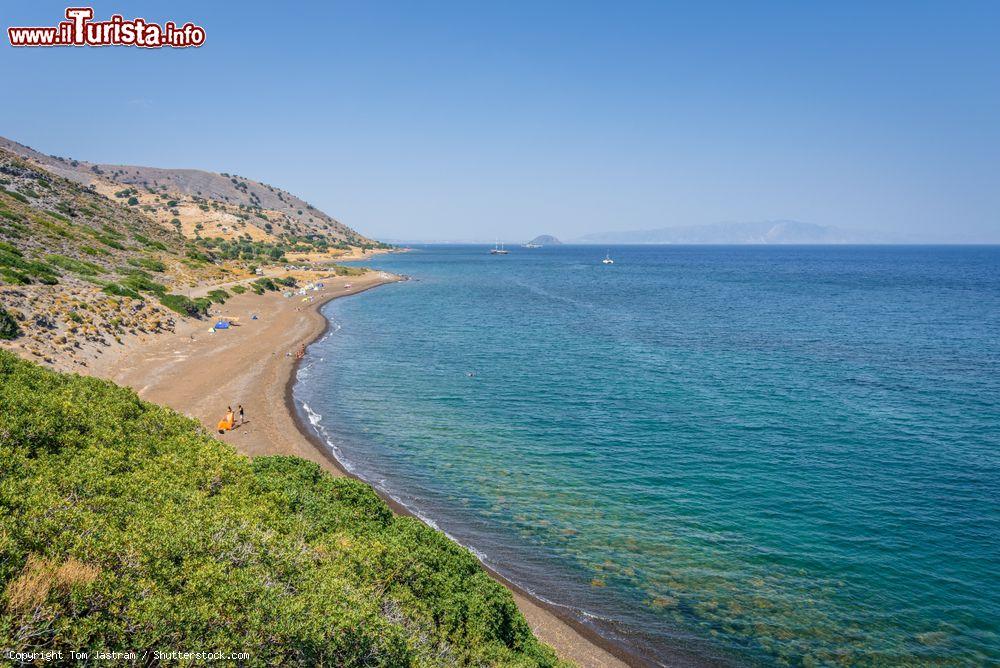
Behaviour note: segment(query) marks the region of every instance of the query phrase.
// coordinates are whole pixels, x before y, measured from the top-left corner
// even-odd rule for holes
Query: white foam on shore
[[[322,415],[315,412],[311,408],[307,403],[301,401],[301,406],[306,415],[308,420],[318,435],[319,435],[329,448],[334,457],[341,466],[350,473],[356,474],[355,469],[344,457],[342,451],[335,444],[322,424]]]
[[[408,503],[390,489],[386,479],[382,479],[376,482],[365,477],[352,465],[346,460],[341,449],[337,446],[322,424],[323,416],[315,411],[305,402],[299,403],[317,434],[328,447],[339,464],[346,470],[377,489],[405,509],[411,514],[433,529],[441,532],[451,540],[473,553],[483,564],[490,565],[488,554],[473,546],[464,544],[446,530],[442,529],[436,521]]]
[[[390,488],[387,479],[383,478],[375,482],[366,477],[346,459],[343,452],[322,424],[323,416],[315,411],[304,400],[299,403],[314,431],[326,445],[335,459],[346,471],[372,486],[429,527],[444,534],[448,539],[468,550],[485,566],[499,573],[500,569],[491,562],[488,554],[472,545],[463,543],[445,529],[441,528],[437,522],[403,499]],[[531,597],[547,605],[568,611],[571,615],[577,615],[587,619],[609,622],[613,620],[573,606],[553,601],[508,575],[501,574]],[[310,377],[310,371],[317,361],[323,361],[323,357],[315,358],[307,357],[307,361],[299,367],[296,377],[297,382]],[[329,331],[320,339],[313,343],[319,343],[334,335],[342,328],[340,324],[326,316],[329,323]]]
[[[495,571],[500,572],[499,568],[491,562],[488,554],[472,545],[465,544],[439,525],[436,521],[405,501],[389,488],[388,481],[383,478],[376,482],[365,477],[345,458],[342,450],[336,444],[322,424],[323,416],[312,409],[305,401],[300,402],[300,404],[314,430],[327,446],[339,464],[347,471],[375,488],[431,528],[441,532],[449,539],[473,553],[480,562]],[[613,622],[613,620],[577,607],[557,602],[542,595],[532,588],[507,575],[502,575],[531,597],[536,599],[547,605],[562,609],[588,619],[606,622]]]
[[[476,547],[462,542],[446,530],[441,528],[436,521],[408,503],[390,489],[386,479],[382,478],[375,482],[365,477],[345,459],[342,450],[338,447],[322,424],[323,416],[315,411],[305,402],[301,400],[300,404],[310,424],[329,449],[339,464],[347,471],[375,488],[431,528],[442,533],[450,540],[468,550],[485,566],[502,575],[529,596],[546,605],[561,609],[578,618],[606,623],[615,623],[612,619],[591,612],[578,607],[557,602],[546,597],[512,577],[502,573],[500,569],[490,561],[489,555]],[[313,366],[309,364],[306,368]]]

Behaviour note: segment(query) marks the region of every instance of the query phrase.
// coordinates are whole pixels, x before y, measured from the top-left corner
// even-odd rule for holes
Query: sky
[[[789,219],[873,233],[899,241],[1000,242],[1000,2],[513,2],[249,2],[245,3],[93,1],[97,20],[116,13],[160,23],[191,21],[206,28],[206,44],[198,49],[79,48],[15,49],[0,39],[0,134],[46,153],[99,162],[194,168],[234,173],[285,188],[368,236],[393,240],[523,240],[545,232],[569,239],[589,233],[732,221]],[[1,25],[54,25],[63,18],[66,2],[5,0],[0,11]]]

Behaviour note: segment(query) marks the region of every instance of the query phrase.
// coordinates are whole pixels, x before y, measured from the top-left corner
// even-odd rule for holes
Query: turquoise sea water
[[[430,247],[376,259],[372,264],[414,279],[327,305],[332,331],[310,349],[294,395],[347,466],[481,554],[490,566],[636,651],[662,663],[906,665],[982,665],[1000,660],[1000,248],[864,247],[612,247],[615,266],[601,265],[605,247],[514,248],[509,256],[490,256],[483,247]]]

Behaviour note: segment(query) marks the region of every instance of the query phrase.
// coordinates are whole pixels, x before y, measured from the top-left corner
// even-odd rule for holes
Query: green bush
[[[6,267],[0,267],[0,277],[3,281],[13,285],[27,285],[32,283],[31,278],[19,271]]]
[[[246,288],[242,285],[236,285],[231,288],[232,292],[239,295],[239,294],[243,294],[246,292]]]
[[[109,295],[118,296],[125,296],[136,299],[141,298],[141,295],[136,290],[114,283],[109,283],[103,287],[103,291]]]
[[[3,193],[23,203],[28,203],[28,199],[23,195],[19,193],[14,191],[10,191],[0,187],[0,193]]]
[[[108,235],[99,233],[95,235],[96,239],[105,245],[109,247],[114,248],[118,250],[125,250],[125,246],[115,239]]]
[[[359,267],[354,267],[342,265],[333,265],[332,268],[335,274],[339,276],[356,276],[363,275],[366,271],[366,269]]]
[[[206,263],[211,262],[213,258],[209,255],[195,250],[189,250],[185,253],[187,257],[193,260]]]
[[[225,303],[225,301],[231,297],[230,293],[223,289],[216,289],[208,292],[208,298],[213,302],[221,304]]]
[[[0,252],[5,252],[18,257],[23,257],[23,253],[15,246],[11,244],[4,242],[0,241]]]
[[[0,351],[0,591],[4,591],[0,619],[0,646],[13,650],[132,650],[140,654],[193,646],[203,651],[250,653],[249,665],[430,666],[556,666],[552,651],[536,641],[508,591],[488,577],[471,554],[439,533],[411,518],[395,517],[368,485],[329,475],[314,463],[290,457],[246,458],[203,433],[195,421],[141,400],[131,391],[94,378],[57,374]]]
[[[79,274],[90,276],[95,276],[104,273],[104,269],[99,265],[83,260],[79,260],[61,255],[55,254],[46,255],[46,260],[53,265],[66,270]]]
[[[3,244],[0,248],[0,272],[9,282],[17,284],[31,284],[33,278],[44,284],[54,285],[58,283],[58,272],[52,267],[43,262],[25,259],[21,251],[8,244]]]
[[[151,258],[130,258],[126,261],[131,265],[137,267],[146,269],[157,272],[164,272],[166,268],[165,264],[159,260]]]
[[[265,291],[275,291],[279,289],[275,282],[270,278],[265,277],[257,279],[251,283],[251,289],[257,294],[264,294]]]
[[[162,305],[184,316],[195,317],[201,317],[207,314],[212,301],[202,298],[193,300],[187,296],[172,294],[162,294],[159,298]]]
[[[150,292],[161,296],[166,293],[166,287],[154,281],[146,274],[140,271],[135,271],[130,273],[121,280],[121,284],[125,287],[138,292]]]
[[[137,233],[133,235],[133,239],[145,246],[163,251],[169,250],[166,245],[159,241],[153,240],[143,235]]]
[[[11,340],[17,337],[22,333],[16,320],[0,305],[0,339],[7,340]]]

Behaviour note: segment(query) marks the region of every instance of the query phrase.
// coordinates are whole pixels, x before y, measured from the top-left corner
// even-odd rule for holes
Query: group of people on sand
[[[227,407],[227,411],[223,420],[218,423],[218,432],[222,434],[246,423],[244,410],[242,405],[238,405],[238,412],[234,412],[231,406]]]

